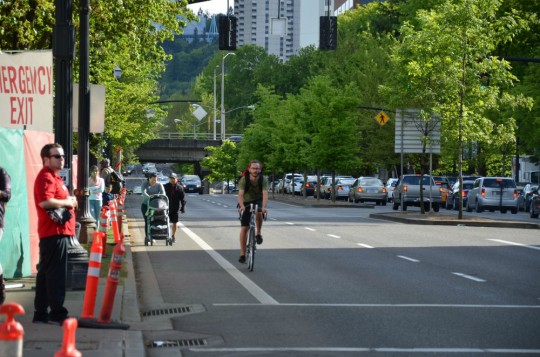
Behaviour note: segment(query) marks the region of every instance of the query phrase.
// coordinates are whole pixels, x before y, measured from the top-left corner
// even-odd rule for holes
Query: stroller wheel
[[[167,238],[166,240],[166,246],[170,245],[169,244],[169,240]]]
[[[152,239],[150,241],[151,246],[153,246],[155,241],[156,240]]]
[[[145,246],[148,246],[148,242],[149,243],[147,238],[146,237],[144,242]]]

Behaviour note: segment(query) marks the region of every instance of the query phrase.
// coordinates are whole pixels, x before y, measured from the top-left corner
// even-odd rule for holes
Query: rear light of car
[[[338,192],[339,191],[343,190],[343,185],[342,187],[341,185],[337,187]]]
[[[408,190],[408,186],[404,185],[406,186],[403,186],[403,191],[407,191]]]
[[[467,197],[467,192],[465,191],[462,192],[462,197],[465,198]]]
[[[363,188],[362,187],[358,187],[358,192],[361,192],[359,193],[363,192]]]
[[[386,193],[387,192],[386,188],[382,188],[382,193]]]
[[[518,190],[514,189],[514,194],[513,195],[514,199],[516,199],[518,195],[517,191]]]
[[[482,187],[481,192],[481,196],[484,197],[485,197],[485,187]]]
[[[442,193],[443,192],[443,188],[441,187],[439,187],[439,191]]]

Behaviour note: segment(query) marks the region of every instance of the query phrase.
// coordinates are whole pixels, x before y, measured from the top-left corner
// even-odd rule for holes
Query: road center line
[[[462,273],[457,272],[453,272],[452,274],[471,280],[478,282],[485,282],[487,281],[473,276]]]
[[[333,238],[340,239],[341,237],[336,235],[330,234],[328,234],[328,236]]]
[[[210,246],[202,239],[180,222],[178,224],[183,232],[184,232],[205,251],[228,273],[236,280],[251,294],[262,304],[271,305],[276,305],[279,303],[274,299],[261,288],[243,274]]]
[[[396,256],[402,259],[408,260],[409,261],[414,262],[416,263],[421,261],[405,256],[399,255]]]
[[[309,227],[304,227],[305,229],[313,232],[317,230],[314,229]]]
[[[537,250],[540,250],[540,247],[532,246],[515,242],[508,241],[504,240],[494,239],[486,239],[488,240],[501,243],[512,245],[519,246],[526,248]]]
[[[361,247],[373,249],[375,247],[365,244],[361,243],[357,243],[358,246],[363,246]]]

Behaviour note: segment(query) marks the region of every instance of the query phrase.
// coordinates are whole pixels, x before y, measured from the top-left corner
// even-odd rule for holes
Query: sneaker
[[[175,243],[176,242],[175,237],[176,236],[172,236],[171,239],[172,243]]]
[[[246,258],[245,255],[241,255],[239,259],[239,262],[243,264],[246,262]]]
[[[259,243],[259,245],[263,243],[263,240],[262,235],[258,234],[257,236],[256,234],[256,241],[258,245]]]

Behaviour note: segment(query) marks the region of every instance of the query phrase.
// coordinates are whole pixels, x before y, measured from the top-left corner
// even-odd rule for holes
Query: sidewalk
[[[126,254],[123,263],[127,269],[127,276],[117,288],[110,326],[118,325],[120,323],[130,325],[129,329],[86,328],[78,327],[76,331],[76,347],[84,357],[117,357],[121,356],[138,357],[145,357],[142,331],[133,328],[140,329],[141,318],[137,301],[137,294],[130,243],[130,237],[127,223],[124,222],[123,230],[126,234],[125,241]],[[8,284],[22,283],[25,287],[8,289],[6,302],[16,302],[24,307],[25,315],[16,315],[15,319],[22,324],[24,331],[23,357],[52,357],[61,348],[63,339],[63,328],[59,326],[32,323],[34,308],[33,308],[35,277],[7,281]],[[71,317],[80,317],[83,309],[84,291],[71,291],[66,292],[65,306],[68,310]],[[96,298],[94,316],[98,319],[102,306],[102,301],[106,282],[106,278],[101,278],[99,282],[98,293]],[[1,322],[5,317],[0,317]]]

